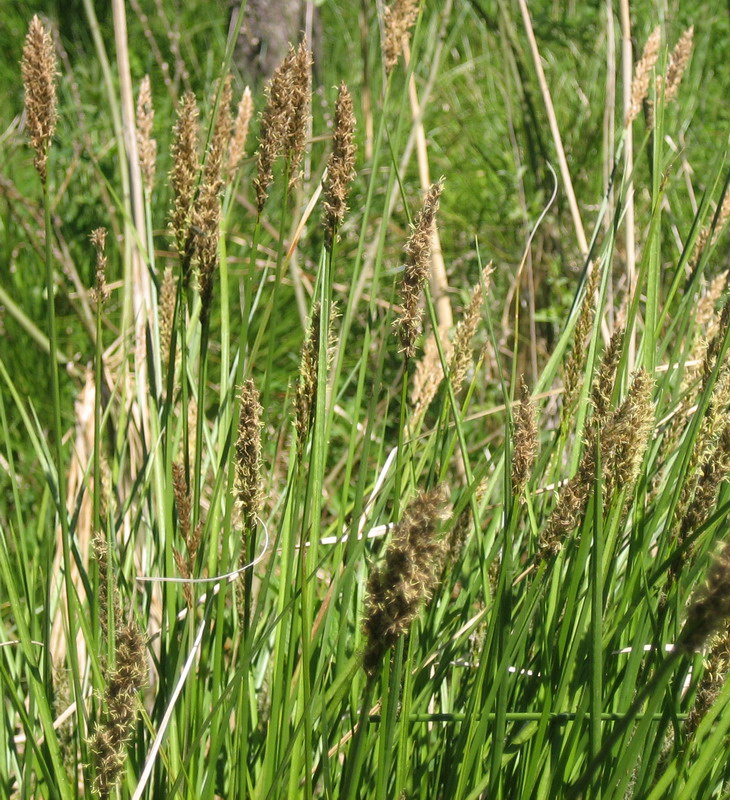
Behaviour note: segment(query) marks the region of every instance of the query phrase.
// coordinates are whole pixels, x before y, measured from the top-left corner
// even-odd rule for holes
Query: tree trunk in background
[[[287,53],[288,43],[297,44],[306,32],[313,41],[309,45],[316,51],[319,38],[319,20],[316,7],[306,0],[249,0],[246,4],[245,15],[239,36],[234,57],[237,65],[246,77],[253,83],[257,83],[268,78]],[[241,4],[236,2],[232,4],[235,11],[240,9]],[[307,5],[312,6],[309,12],[309,21]]]

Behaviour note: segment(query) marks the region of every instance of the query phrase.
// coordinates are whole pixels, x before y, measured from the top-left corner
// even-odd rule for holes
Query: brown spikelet
[[[626,125],[630,124],[638,115],[641,110],[643,102],[647,95],[650,83],[652,70],[654,69],[658,57],[660,41],[660,27],[656,26],[646,41],[640,60],[636,63],[631,89],[631,100],[626,119]]]
[[[229,177],[235,174],[245,153],[245,146],[251,119],[253,114],[253,104],[251,92],[248,86],[244,90],[238,105],[236,118],[228,149],[228,161],[227,172]]]
[[[693,45],[694,26],[690,26],[681,36],[671,53],[664,82],[665,84],[664,97],[666,102],[670,102],[676,99],[681,81],[690,57]]]
[[[240,410],[236,451],[235,489],[245,528],[251,528],[255,526],[256,517],[260,510],[262,497],[261,482],[261,435],[262,425],[261,420],[262,408],[260,404],[258,391],[253,380],[249,378],[242,386],[240,392]]]
[[[126,745],[131,737],[138,705],[137,694],[146,682],[145,641],[139,628],[132,620],[115,631],[115,666],[107,673],[107,686],[104,693],[105,712],[101,721],[97,723],[89,740],[89,747],[95,771],[93,790],[103,800],[111,796],[123,767],[126,755]]]
[[[411,401],[414,408],[412,428],[414,428],[432,401],[443,378],[443,370],[436,340],[433,332],[425,341],[422,358],[417,363],[413,378],[413,386],[411,394]],[[446,329],[442,328],[439,333],[445,360],[450,361],[454,347],[446,335]]]
[[[713,637],[709,643],[709,651],[704,660],[704,670],[698,686],[694,704],[685,723],[685,730],[688,735],[694,734],[703,718],[718,696],[730,672],[730,627],[727,623],[718,635]]]
[[[180,100],[177,120],[173,131],[172,160],[173,164],[170,179],[174,196],[171,222],[176,248],[182,262],[183,286],[188,288],[195,238],[191,233],[191,221],[199,167],[198,143],[199,137],[198,110],[194,94],[188,91]]]
[[[488,288],[492,270],[491,262],[482,272],[482,279],[473,288],[469,304],[465,310],[462,318],[457,325],[454,337],[453,354],[450,361],[449,368],[450,378],[454,394],[458,393],[468,372],[472,359],[472,342],[481,318],[481,310],[484,290]]]
[[[183,540],[187,543],[190,537],[191,527],[191,503],[190,496],[185,474],[185,469],[183,464],[179,462],[172,462],[172,469],[173,491],[178,522]]]
[[[467,506],[461,513],[447,538],[447,550],[444,563],[453,565],[458,561],[462,553],[472,526],[472,516],[471,507]]]
[[[96,250],[96,285],[91,293],[93,302],[98,305],[103,305],[109,297],[110,293],[106,281],[106,270],[107,260],[105,252],[105,246],[107,234],[107,230],[100,227],[91,232],[90,239]]]
[[[652,400],[654,381],[645,370],[639,369],[635,375],[626,398],[609,420],[602,433],[601,450],[604,462],[605,488],[605,495],[608,501],[616,491],[629,492],[635,483],[654,424],[654,406]]]
[[[99,576],[98,589],[98,613],[102,633],[107,634],[110,613],[109,598],[109,583],[110,577],[109,550],[106,538],[101,534],[95,534],[92,540],[92,545]],[[117,593],[113,590],[111,614],[113,620],[119,620],[121,612]]]
[[[221,204],[220,198],[223,188],[228,145],[231,137],[232,121],[230,108],[232,93],[232,77],[229,73],[224,80],[220,95],[218,113],[210,142],[203,172],[203,177],[198,197],[193,210],[193,224],[197,237],[196,246],[197,250],[199,289],[201,297],[201,319],[204,323],[209,317],[213,286],[213,278],[218,262]]]
[[[163,370],[168,366],[172,337],[177,290],[177,281],[173,273],[172,267],[167,266],[164,272],[159,298],[159,321],[161,354]]]
[[[701,649],[706,640],[716,632],[724,627],[730,617],[730,543],[726,542],[710,567],[705,586],[696,593],[689,607],[686,620],[678,641],[678,646],[688,652],[695,652]]]
[[[425,196],[422,209],[419,213],[413,226],[411,235],[405,246],[406,260],[400,289],[402,312],[394,324],[401,340],[401,351],[409,358],[414,357],[416,350],[416,341],[421,329],[421,310],[419,306],[423,286],[429,274],[430,264],[432,232],[443,186],[443,178],[431,186]]]
[[[556,505],[539,537],[536,559],[538,562],[555,555],[562,549],[566,535],[577,527],[584,513],[596,473],[596,447],[599,442],[606,487],[606,502],[616,489],[628,489],[635,481],[653,423],[654,412],[651,398],[654,382],[643,368],[635,374],[626,398],[616,411],[611,414],[602,428],[592,426],[588,428],[583,456],[577,472],[560,490]]]
[[[136,126],[139,160],[145,186],[148,193],[152,192],[156,165],[157,143],[152,134],[154,115],[154,109],[152,101],[151,86],[149,75],[145,75],[140,85],[137,103],[136,116]]]
[[[284,151],[290,115],[290,100],[292,92],[293,68],[297,53],[290,44],[288,53],[274,72],[265,92],[267,99],[267,103],[261,116],[259,138],[259,145],[257,153],[257,175],[254,181],[258,213],[262,213],[267,197],[268,189],[273,180],[273,166],[276,160]]]
[[[437,583],[445,553],[445,543],[438,535],[439,522],[444,516],[447,493],[445,487],[440,486],[428,492],[421,492],[407,507],[400,522],[395,527],[391,542],[386,551],[385,564],[379,569],[374,569],[369,578],[365,617],[363,628],[367,640],[363,660],[363,667],[369,676],[375,675],[384,655],[409,628],[422,605],[429,600]]]
[[[34,164],[42,183],[46,185],[48,151],[55,129],[58,116],[55,80],[56,76],[56,59],[51,35],[44,28],[37,14],[32,18],[25,41],[21,66],[25,97],[26,125],[28,129],[31,145],[35,151]]]
[[[419,0],[393,0],[393,2],[385,8],[383,17],[384,31],[383,54],[386,73],[390,73],[397,63],[405,41],[418,16],[419,10]]]
[[[623,348],[624,334],[624,329],[620,326],[614,332],[605,351],[600,365],[592,386],[591,399],[594,410],[592,424],[601,425],[605,422],[609,415],[611,400],[616,379],[616,372]]]
[[[325,246],[331,250],[341,224],[347,211],[347,204],[349,185],[355,175],[354,169],[356,148],[353,137],[355,121],[352,99],[345,83],[340,84],[335,110],[332,151],[328,160],[326,181],[324,188],[323,218],[325,233]]]
[[[309,329],[303,346],[300,363],[299,376],[295,397],[295,421],[298,439],[303,442],[309,430],[315,403],[317,380],[317,355],[319,343],[321,318],[321,304],[317,301],[313,307]]]
[[[300,44],[296,51],[295,59],[292,66],[291,93],[289,98],[288,123],[284,146],[285,152],[289,160],[289,187],[293,186],[298,180],[300,176],[299,166],[304,153],[307,137],[311,100],[311,80],[312,54],[305,39]]]
[[[298,383],[295,394],[295,424],[299,443],[303,442],[313,422],[318,386],[318,366],[321,317],[321,304],[317,301],[313,306],[310,324],[301,355]],[[338,314],[336,307],[333,303],[330,307],[329,327],[327,339],[328,343],[327,362],[329,366],[333,351],[333,346],[335,341],[334,326]],[[299,453],[300,459],[303,454],[302,449]]]
[[[600,269],[593,263],[586,285],[585,293],[581,305],[574,331],[574,341],[572,350],[566,361],[564,371],[563,416],[562,424],[566,424],[575,402],[580,392],[587,355],[587,346],[594,323],[596,300],[596,293],[600,279]]]
[[[514,496],[521,496],[528,481],[535,461],[538,447],[538,437],[535,405],[531,399],[529,390],[523,379],[521,385],[520,400],[516,407],[514,414],[514,444],[512,458],[512,488]]]

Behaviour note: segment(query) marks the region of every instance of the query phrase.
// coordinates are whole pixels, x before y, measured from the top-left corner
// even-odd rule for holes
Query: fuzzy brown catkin
[[[421,606],[429,600],[438,581],[445,553],[445,543],[438,533],[439,522],[444,518],[447,495],[445,487],[440,486],[428,492],[421,492],[408,506],[394,530],[391,542],[387,549],[384,566],[373,570],[369,578],[365,617],[363,627],[366,639],[362,665],[369,676],[375,675],[385,654],[410,627]]]
[[[344,81],[339,88],[335,109],[332,151],[328,160],[326,181],[324,187],[323,219],[325,234],[325,246],[331,250],[347,210],[347,204],[349,185],[355,175],[354,165],[356,149],[353,136],[355,121],[352,99]]]
[[[238,105],[236,118],[228,149],[228,161],[227,170],[229,177],[235,173],[239,166],[245,152],[245,146],[251,119],[253,114],[253,103],[250,88],[247,86],[244,91]]]
[[[514,442],[512,458],[512,472],[511,476],[513,495],[521,497],[535,462],[538,446],[538,437],[536,413],[536,408],[531,399],[529,390],[523,379],[521,383],[520,400],[515,409],[514,416]]]
[[[665,86],[664,97],[666,102],[670,102],[676,99],[679,87],[688,63],[693,47],[694,26],[691,26],[684,31],[671,53],[665,78]]]
[[[457,324],[454,337],[453,352],[449,366],[450,378],[454,394],[458,393],[466,376],[472,361],[472,341],[475,335],[481,316],[481,309],[485,290],[489,285],[492,269],[491,264],[483,269],[481,279],[473,288],[470,300],[461,319]]]
[[[384,30],[383,55],[386,72],[389,75],[397,63],[404,44],[407,40],[410,30],[414,25],[419,13],[419,0],[395,0],[384,9],[383,24]]]
[[[293,186],[298,180],[300,176],[299,166],[305,150],[308,128],[311,100],[311,80],[312,54],[305,39],[297,49],[294,62],[292,66],[291,93],[289,99],[289,116],[284,146],[285,151],[289,159],[289,187]]]
[[[135,622],[131,621],[117,629],[115,636],[115,666],[107,675],[107,686],[103,696],[105,711],[102,722],[97,723],[89,740],[89,748],[95,768],[94,792],[103,800],[110,797],[118,780],[124,765],[126,746],[131,737],[138,705],[137,694],[146,681],[145,644],[144,637]]]
[[[21,69],[25,95],[26,124],[28,131],[31,145],[35,151],[34,164],[42,183],[46,185],[48,150],[55,131],[58,116],[55,80],[56,76],[56,59],[51,35],[45,30],[37,14],[32,18],[25,41],[21,63]]]
[[[580,392],[587,353],[587,345],[593,326],[595,314],[596,294],[600,279],[600,269],[593,263],[587,282],[584,296],[580,308],[574,331],[574,343],[571,352],[566,361],[564,370],[563,423],[564,424]]]
[[[174,324],[174,318],[177,290],[177,281],[173,273],[172,267],[168,266],[164,272],[159,298],[159,310],[160,345],[163,370],[168,367]]]
[[[274,72],[265,90],[267,102],[261,115],[259,137],[259,146],[257,152],[257,173],[254,183],[256,196],[257,210],[260,216],[266,202],[269,187],[273,180],[273,166],[276,160],[283,152],[290,116],[290,101],[292,92],[293,68],[297,53],[290,44],[287,54]]]
[[[696,652],[702,647],[706,640],[725,625],[730,617],[730,543],[726,542],[710,566],[705,585],[695,594],[689,607],[686,620],[678,640],[678,647],[689,652]]]
[[[660,40],[660,27],[656,26],[648,38],[643,49],[642,55],[635,68],[631,89],[631,96],[629,108],[626,117],[626,125],[628,125],[638,116],[648,92],[652,72],[658,59]]]
[[[148,193],[152,191],[155,173],[157,149],[157,143],[152,134],[154,115],[154,109],[152,99],[150,77],[145,75],[140,85],[137,103],[136,116],[136,130],[139,161],[145,187]]]
[[[417,217],[410,236],[405,246],[406,260],[400,290],[402,310],[399,317],[394,324],[401,340],[401,351],[409,358],[414,356],[416,351],[416,341],[421,330],[421,320],[422,312],[420,308],[422,289],[430,270],[431,244],[434,224],[444,180],[443,177],[429,188],[425,196],[422,208]]]
[[[96,285],[92,292],[92,300],[99,305],[103,305],[110,295],[106,280],[106,270],[107,260],[105,252],[105,248],[107,233],[106,229],[100,227],[91,232],[90,239],[96,251]]]
[[[201,299],[201,320],[205,321],[209,317],[213,286],[213,278],[218,262],[221,204],[228,145],[230,140],[232,125],[230,106],[232,95],[232,77],[229,73],[224,79],[220,94],[218,113],[207,154],[200,191],[193,212],[193,222],[197,237],[197,252],[199,275],[199,287]]]
[[[183,286],[187,288],[189,281],[195,237],[191,235],[191,222],[199,168],[198,144],[199,140],[198,109],[194,94],[188,91],[181,99],[178,106],[177,119],[173,132],[172,159],[172,167],[170,178],[174,198],[171,219],[171,226],[177,251],[181,259],[183,276]]]
[[[239,397],[240,409],[236,450],[235,485],[236,495],[243,519],[244,527],[249,528],[254,527],[256,517],[260,510],[262,497],[261,482],[261,435],[262,425],[261,421],[262,409],[259,399],[259,393],[253,380],[249,378],[241,387]]]

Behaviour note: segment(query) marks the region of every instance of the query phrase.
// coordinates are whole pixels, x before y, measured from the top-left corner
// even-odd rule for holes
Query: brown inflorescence
[[[236,172],[245,153],[245,146],[251,119],[253,114],[253,104],[251,92],[248,85],[244,90],[238,105],[236,118],[228,149],[228,159],[227,172],[230,177]]]
[[[427,192],[421,209],[412,228],[412,233],[405,246],[406,260],[400,290],[402,310],[394,325],[399,335],[401,343],[401,351],[409,358],[414,356],[416,351],[416,342],[421,330],[421,315],[420,303],[423,286],[428,276],[430,267],[431,245],[434,224],[444,180],[443,178],[431,186]]]
[[[304,39],[297,49],[292,68],[292,77],[290,87],[291,93],[289,99],[289,117],[284,146],[284,151],[289,160],[289,187],[293,186],[298,180],[300,176],[299,167],[304,153],[308,130],[311,100],[311,81],[312,53]]]
[[[236,450],[235,485],[236,496],[242,515],[244,528],[254,528],[256,517],[260,510],[262,498],[261,479],[261,453],[262,409],[259,399],[259,393],[252,379],[247,379],[240,389],[240,409]]]
[[[105,228],[100,227],[91,232],[90,239],[96,250],[96,285],[92,292],[92,300],[98,305],[103,305],[109,297],[110,293],[106,281],[106,270],[107,260],[105,252],[105,247],[107,232]]]
[[[136,118],[136,127],[139,161],[146,190],[150,194],[153,187],[155,174],[157,150],[157,143],[152,134],[154,111],[151,92],[151,85],[149,75],[145,75],[141,83],[137,101]]]
[[[707,712],[717,698],[730,672],[730,626],[726,623],[719,633],[711,638],[709,645],[709,651],[704,660],[704,671],[698,685],[694,704],[685,723],[685,732],[691,736],[696,730]]]
[[[450,380],[454,394],[458,393],[467,374],[472,361],[472,342],[481,318],[481,309],[485,290],[489,285],[492,269],[491,264],[483,269],[481,279],[473,288],[470,300],[461,319],[457,324],[454,337],[453,352],[449,366]]]
[[[421,492],[408,506],[394,530],[391,542],[386,551],[385,564],[379,569],[374,569],[369,578],[366,614],[363,626],[367,641],[363,658],[363,666],[369,677],[375,675],[385,654],[409,629],[421,606],[430,599],[437,584],[445,555],[446,545],[438,530],[440,521],[444,518],[448,495],[444,485],[427,492]]]
[[[397,63],[405,41],[418,16],[419,10],[419,0],[395,0],[384,9],[383,23],[384,30],[383,54],[386,73],[390,74]]]
[[[133,732],[134,721],[138,706],[137,694],[146,682],[145,641],[140,629],[132,620],[118,629],[115,634],[115,667],[107,674],[107,685],[104,696],[105,711],[102,722],[97,723],[89,741],[89,749],[92,755],[95,771],[94,792],[103,800],[111,796],[124,764],[126,746]]]
[[[171,346],[177,290],[177,282],[171,266],[165,267],[159,298],[159,317],[160,343],[163,371],[168,365]]]
[[[586,282],[586,288],[579,312],[574,331],[574,342],[572,350],[565,363],[564,375],[563,414],[562,425],[566,424],[573,406],[579,394],[583,379],[583,374],[586,361],[587,345],[594,323],[596,300],[596,293],[600,278],[600,270],[597,265],[593,264]]]
[[[657,63],[660,41],[660,27],[656,26],[649,36],[645,44],[640,60],[637,62],[631,87],[631,99],[626,118],[626,125],[628,125],[638,116],[648,92],[652,71]]]
[[[324,189],[323,217],[325,233],[325,246],[331,250],[341,224],[347,211],[347,204],[349,185],[355,176],[354,166],[356,149],[353,136],[355,121],[352,99],[344,82],[340,85],[335,108],[332,151],[328,160],[327,173]]]
[[[177,251],[181,259],[183,280],[183,285],[186,289],[189,283],[195,239],[191,232],[192,213],[198,177],[199,165],[198,143],[199,137],[198,110],[194,94],[188,91],[181,99],[178,108],[178,116],[173,133],[172,158],[173,166],[170,175],[170,181],[174,196],[171,223]]]
[[[690,58],[693,46],[694,26],[691,26],[685,30],[672,51],[667,68],[665,79],[665,86],[664,97],[666,102],[671,102],[676,98],[680,84]]]
[[[538,437],[535,405],[531,399],[529,390],[523,378],[521,383],[520,400],[515,409],[514,416],[514,444],[512,456],[512,490],[514,495],[522,497],[524,489],[530,476],[536,458],[538,446]]]
[[[630,388],[625,399],[613,413],[609,414],[603,425],[592,425],[588,427],[583,456],[576,474],[561,488],[556,505],[539,537],[536,559],[538,563],[560,552],[564,544],[566,535],[577,527],[584,513],[596,473],[596,448],[599,447],[605,486],[605,502],[609,502],[615,490],[629,491],[636,479],[652,428],[654,413],[652,400],[653,380],[645,370],[641,369],[635,374]]]
[[[55,80],[56,76],[56,59],[51,35],[45,30],[37,14],[31,21],[25,41],[21,66],[25,95],[26,124],[29,132],[31,145],[35,151],[34,164],[42,183],[46,185],[48,151],[55,129],[58,116]]]
[[[707,639],[724,626],[730,617],[730,543],[726,542],[710,567],[705,586],[696,593],[689,607],[686,620],[678,640],[679,647],[688,652],[695,652],[701,649]]]
[[[218,255],[221,211],[221,194],[223,190],[227,155],[233,123],[230,108],[232,96],[232,77],[229,73],[224,79],[220,94],[218,113],[208,149],[199,194],[193,210],[193,226],[197,237],[196,248],[198,263],[198,277],[201,300],[201,319],[204,323],[209,318],[213,287],[213,278],[218,262]]]

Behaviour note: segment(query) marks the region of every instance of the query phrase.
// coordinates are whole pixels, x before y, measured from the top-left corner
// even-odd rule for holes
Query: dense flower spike
[[[344,82],[340,85],[335,109],[332,151],[328,160],[327,175],[324,187],[324,212],[325,244],[328,250],[331,250],[341,224],[347,211],[347,202],[349,186],[355,175],[354,165],[356,149],[353,137],[355,121],[352,99]]]
[[[626,119],[626,125],[630,124],[638,115],[641,109],[649,88],[652,71],[656,64],[659,52],[660,38],[660,29],[658,25],[652,32],[646,41],[642,55],[636,66],[631,88],[631,100]]]
[[[26,124],[29,132],[31,145],[35,151],[34,164],[42,183],[46,185],[48,149],[54,133],[58,116],[55,80],[56,72],[56,59],[51,35],[43,27],[37,15],[31,21],[25,41],[21,66],[25,95]]]
[[[148,193],[152,191],[156,167],[157,143],[152,134],[154,115],[149,74],[145,76],[141,83],[137,102],[136,127],[139,160],[145,186]]]
[[[471,298],[462,318],[457,324],[454,338],[453,353],[449,366],[450,378],[454,394],[458,393],[468,372],[472,359],[472,342],[480,320],[484,291],[488,288],[492,271],[491,264],[484,268],[480,281],[473,287]]]
[[[172,267],[168,266],[164,272],[159,298],[159,320],[161,353],[163,370],[168,366],[172,339],[177,289],[177,281],[173,273]]]
[[[401,351],[409,358],[415,355],[417,338],[420,333],[422,312],[420,306],[422,288],[428,276],[430,268],[431,244],[434,223],[444,182],[443,178],[431,186],[425,196],[423,206],[414,223],[412,233],[404,248],[407,257],[400,289],[402,310],[400,316],[394,324],[401,341]]]
[[[308,133],[311,99],[311,80],[312,54],[305,39],[297,48],[292,68],[292,73],[288,106],[288,123],[284,146],[284,150],[289,160],[289,183],[290,187],[294,185],[300,177],[299,168],[304,152]]]
[[[520,395],[520,400],[516,407],[514,414],[514,444],[512,458],[512,491],[515,496],[521,496],[529,478],[536,458],[538,446],[538,437],[535,405],[531,399],[529,390],[523,379],[521,384]]]
[[[443,562],[446,546],[438,534],[439,521],[444,518],[447,492],[443,485],[428,492],[421,492],[407,507],[400,522],[396,525],[382,568],[373,570],[368,583],[367,609],[364,624],[364,630],[367,640],[363,661],[364,670],[371,676],[376,673],[384,655],[395,643],[399,637],[407,632],[422,605],[429,600],[436,585]]]
[[[193,224],[197,239],[198,276],[201,299],[201,318],[204,322],[210,313],[213,285],[213,278],[218,262],[219,235],[220,231],[221,201],[228,150],[233,123],[230,108],[232,93],[232,75],[225,76],[221,91],[218,112],[205,163],[200,191],[193,212]]]
[[[97,228],[91,234],[90,239],[96,250],[96,285],[92,292],[92,298],[96,304],[104,304],[109,297],[110,293],[106,281],[106,270],[107,260],[105,252],[105,247],[107,232],[106,228]]]
[[[136,623],[130,621],[115,632],[115,666],[107,676],[107,685],[104,695],[105,713],[103,722],[97,724],[89,741],[89,748],[92,755],[95,769],[94,792],[103,800],[111,796],[124,764],[126,746],[132,734],[138,703],[137,694],[146,681],[145,644],[143,636]]]
[[[563,420],[566,420],[580,392],[586,360],[587,344],[591,335],[595,316],[596,294],[599,285],[601,272],[597,265],[593,264],[586,282],[586,287],[574,331],[574,343],[571,352],[566,361],[564,371]]]
[[[253,114],[253,104],[251,92],[248,85],[244,90],[237,109],[237,114],[229,146],[228,155],[228,175],[231,176],[236,172],[245,153],[245,146],[251,119]]]
[[[689,652],[698,651],[709,637],[722,628],[730,618],[730,543],[725,543],[709,570],[705,587],[697,592],[688,610],[686,621],[679,638],[679,646]]]
[[[253,380],[246,380],[240,390],[240,409],[236,450],[236,464],[235,491],[243,519],[244,527],[250,528],[254,526],[256,517],[260,509],[262,497],[261,484],[261,433],[262,427],[261,418],[262,410],[257,389]]]
[[[694,26],[690,26],[681,36],[671,54],[670,57],[665,78],[665,87],[664,96],[666,102],[670,102],[676,99],[679,87],[691,55],[693,44]]]
[[[383,53],[386,73],[390,73],[397,63],[405,41],[418,16],[419,10],[419,0],[395,0],[385,8],[383,17],[384,31]]]
[[[178,108],[178,116],[173,132],[172,159],[173,163],[170,180],[174,196],[171,224],[177,250],[182,262],[183,272],[183,284],[186,289],[189,282],[195,238],[191,233],[191,222],[199,168],[198,142],[199,138],[198,110],[194,94],[188,91],[181,99]]]

